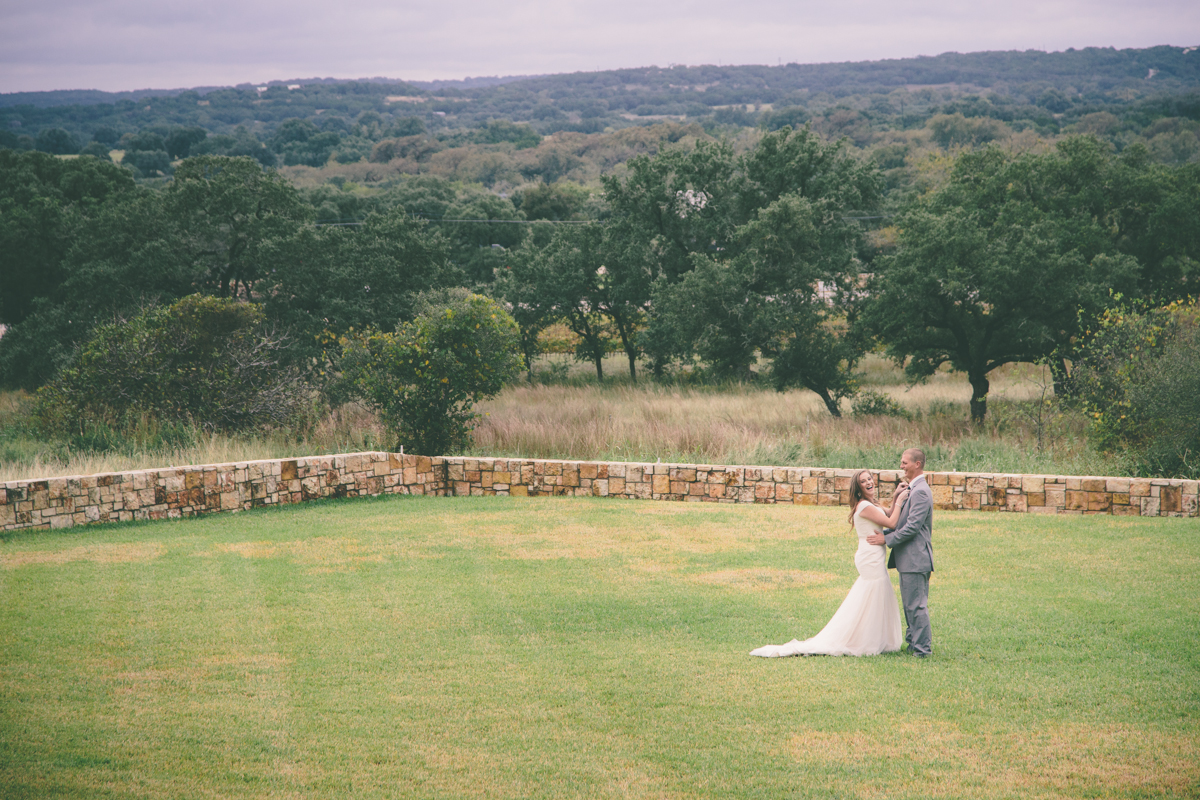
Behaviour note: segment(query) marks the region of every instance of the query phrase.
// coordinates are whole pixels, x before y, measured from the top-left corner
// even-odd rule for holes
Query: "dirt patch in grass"
[[[809,730],[792,736],[788,749],[796,760],[808,766],[823,766],[839,770],[868,768],[871,762],[907,764],[912,786],[874,785],[869,789],[858,784],[858,794],[863,797],[907,791],[927,797],[1055,797],[1083,792],[1106,796],[1129,793],[1188,797],[1197,787],[1196,761],[1200,754],[1200,742],[1186,735],[1133,726],[1073,724],[1009,733],[969,733],[948,722],[903,722],[879,738],[860,731],[841,733]]]
[[[161,542],[135,542],[133,543],[100,543],[59,550],[18,551],[0,555],[0,567],[8,569],[31,565],[61,565],[78,561],[84,561],[103,564],[142,563],[154,560],[166,553],[166,548]]]

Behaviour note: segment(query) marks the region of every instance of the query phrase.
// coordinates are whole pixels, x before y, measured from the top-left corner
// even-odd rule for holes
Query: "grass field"
[[[328,503],[183,521],[11,535],[0,541],[0,791],[5,798],[358,797],[1134,798],[1198,796],[1200,786],[1200,547],[1194,520],[943,513],[934,518],[937,568],[930,588],[936,655],[923,662],[908,657],[752,659],[750,648],[814,634],[832,614],[854,580],[854,540],[842,509],[513,498],[387,498]]]

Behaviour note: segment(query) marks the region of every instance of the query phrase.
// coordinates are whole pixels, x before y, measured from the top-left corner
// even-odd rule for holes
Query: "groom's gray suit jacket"
[[[923,474],[910,485],[910,493],[896,526],[892,531],[885,533],[886,545],[892,548],[888,568],[895,568],[898,572],[929,573],[933,572],[933,558],[931,540],[933,503],[931,490]]]

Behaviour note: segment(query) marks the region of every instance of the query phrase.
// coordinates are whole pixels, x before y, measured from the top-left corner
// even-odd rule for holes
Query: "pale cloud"
[[[1030,49],[1055,50],[1093,46],[1137,47],[1200,44],[1200,4],[1178,0],[1152,0],[1135,4],[1113,0],[1019,0],[1003,4],[861,0],[837,3],[759,1],[650,3],[618,0],[603,3],[519,2],[504,4],[457,0],[435,4],[366,0],[343,6],[312,0],[285,3],[214,1],[187,5],[139,0],[43,0],[39,3],[3,1],[0,31],[0,92],[77,88],[116,90],[214,85],[304,77],[388,77],[421,80],[487,75],[539,74],[679,63],[765,64],[871,60],[958,51]]]

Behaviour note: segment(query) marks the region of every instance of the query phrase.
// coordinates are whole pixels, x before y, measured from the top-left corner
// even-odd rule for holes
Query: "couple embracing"
[[[932,653],[932,637],[927,605],[929,576],[933,569],[931,540],[933,500],[924,474],[925,454],[916,448],[905,450],[900,465],[905,477],[887,511],[877,504],[876,485],[870,472],[863,470],[855,475],[849,495],[853,509],[849,519],[859,536],[855,562],[859,576],[842,604],[827,625],[813,638],[757,648],[750,655],[768,657],[803,655],[843,655],[864,656],[900,650],[902,642],[899,612],[887,568],[897,568],[907,629],[903,639],[911,655],[922,658]],[[885,549],[891,547],[891,557],[885,562]]]

